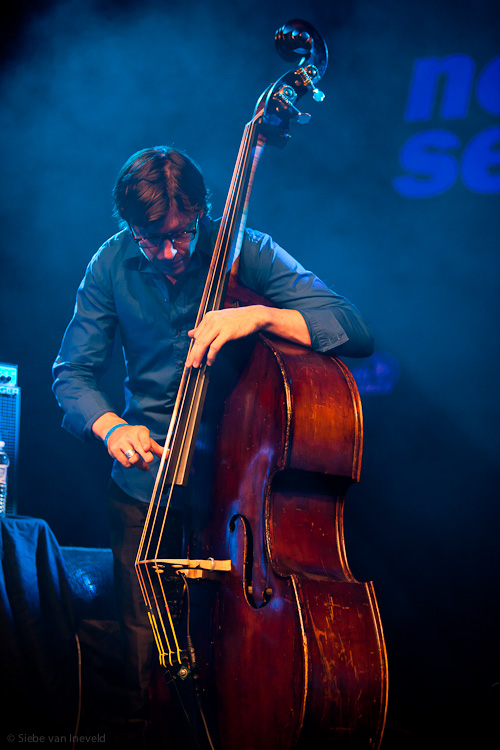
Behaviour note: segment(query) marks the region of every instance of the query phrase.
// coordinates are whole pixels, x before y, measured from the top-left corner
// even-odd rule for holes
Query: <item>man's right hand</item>
[[[94,434],[104,440],[109,431],[116,425],[120,425],[110,433],[107,442],[107,449],[110,456],[127,468],[135,467],[143,471],[148,471],[155,455],[161,458],[163,451],[163,447],[151,438],[149,429],[141,425],[128,425],[116,415],[109,412],[96,419],[92,427]]]

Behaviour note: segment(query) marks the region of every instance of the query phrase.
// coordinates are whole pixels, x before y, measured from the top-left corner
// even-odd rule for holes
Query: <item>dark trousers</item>
[[[136,500],[125,493],[111,480],[108,491],[107,500],[114,565],[114,573],[118,612],[122,636],[128,701],[125,718],[129,722],[147,722],[149,717],[149,697],[153,660],[158,660],[158,653],[135,568],[135,562],[148,510],[148,504]],[[160,548],[160,556],[175,558],[185,557],[184,546],[184,521],[181,513],[170,509]],[[182,582],[174,580],[169,587],[168,599],[174,607],[182,588]]]

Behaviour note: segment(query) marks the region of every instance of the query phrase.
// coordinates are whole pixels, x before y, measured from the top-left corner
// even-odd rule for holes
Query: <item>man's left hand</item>
[[[283,309],[258,305],[224,309],[207,313],[197,327],[189,331],[188,335],[194,340],[185,363],[187,367],[200,367],[206,354],[207,365],[212,365],[220,349],[226,342],[244,337],[261,331],[273,334],[290,341],[309,347],[311,346],[311,340],[308,328],[304,318],[299,311],[291,309]]]
[[[261,305],[255,305],[244,307],[223,309],[218,311],[208,312],[197,327],[189,331],[188,335],[194,340],[186,361],[186,367],[198,367],[202,364],[205,354],[207,365],[212,365],[222,346],[229,341],[244,337],[260,331],[265,327],[267,318],[266,314],[267,308]]]

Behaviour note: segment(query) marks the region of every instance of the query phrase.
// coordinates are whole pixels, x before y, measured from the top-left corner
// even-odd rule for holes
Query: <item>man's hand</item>
[[[161,458],[163,451],[162,446],[152,439],[148,428],[140,425],[129,425],[114,413],[108,412],[97,419],[92,426],[92,430],[96,436],[104,440],[109,431],[116,425],[120,425],[110,433],[107,442],[107,449],[110,456],[114,458],[127,468],[135,467],[143,471],[148,471],[155,455]]]
[[[127,468],[135,467],[143,471],[149,471],[149,464],[153,461],[154,455],[161,457],[163,449],[156,441],[151,438],[149,430],[144,426],[126,425],[115,430],[110,436],[107,443],[107,449],[109,454]]]
[[[267,331],[290,341],[307,346],[311,346],[310,334],[302,314],[297,310],[273,308],[259,305],[224,309],[207,313],[197,327],[189,331],[188,335],[194,340],[186,360],[186,367],[199,367],[202,363],[205,356],[208,365],[212,365],[222,346],[229,341],[234,340],[262,331]]]
[[[222,346],[229,341],[244,337],[260,331],[265,325],[265,307],[260,305],[223,309],[218,311],[208,312],[197,327],[189,331],[188,335],[194,340],[186,361],[186,367],[199,367],[206,356],[207,365],[212,365]]]

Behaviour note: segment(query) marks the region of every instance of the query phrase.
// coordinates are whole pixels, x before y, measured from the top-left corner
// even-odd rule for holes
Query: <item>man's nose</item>
[[[167,239],[163,243],[160,248],[159,259],[166,260],[173,260],[177,253],[177,251],[171,241]]]

